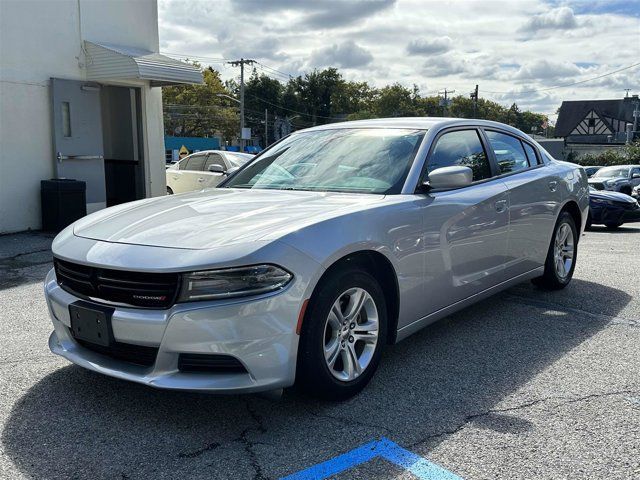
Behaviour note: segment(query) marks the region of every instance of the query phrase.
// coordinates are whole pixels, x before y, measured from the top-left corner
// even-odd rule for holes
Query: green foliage
[[[264,132],[264,111],[268,109],[269,123],[273,125],[274,115],[290,117],[295,129],[338,121],[385,117],[440,116],[474,118],[474,104],[472,99],[462,95],[451,98],[448,108],[443,107],[438,96],[421,96],[415,84],[410,89],[398,83],[376,88],[365,82],[346,81],[336,68],[326,68],[293,78],[285,83],[254,70],[245,85],[245,123],[255,133]],[[239,97],[239,85],[235,80],[221,82],[219,73],[209,67],[204,70],[205,85],[168,87],[164,89],[165,125],[167,132],[176,132],[185,135],[211,135],[215,132],[222,132],[227,139],[235,138],[239,129],[238,106],[215,95],[221,93],[235,97]],[[479,98],[475,111],[475,117],[510,124],[527,133],[542,131],[541,125],[547,119],[544,115],[527,111],[521,111],[516,103],[507,108],[490,100]]]
[[[209,67],[203,70],[204,85],[188,85],[172,86],[163,88],[163,104],[165,133],[180,136],[193,136],[206,137],[220,133],[226,138],[233,138],[239,130],[239,120],[236,106],[228,107],[217,94],[232,94],[221,81],[219,72]],[[200,66],[195,61],[193,65]]]
[[[640,164],[640,140],[617,149],[608,149],[601,153],[597,154],[586,154],[578,157],[575,152],[571,152],[568,160],[583,166],[608,166],[634,164]]]

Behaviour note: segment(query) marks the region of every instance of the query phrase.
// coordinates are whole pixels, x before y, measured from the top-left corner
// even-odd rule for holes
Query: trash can
[[[50,179],[52,180],[41,180],[41,198],[42,220],[42,230],[47,231],[58,232],[76,220],[86,215],[86,182],[72,179]]]

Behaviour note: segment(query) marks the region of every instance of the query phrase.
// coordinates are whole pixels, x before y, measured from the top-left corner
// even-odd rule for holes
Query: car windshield
[[[425,131],[411,129],[347,128],[304,132],[292,135],[266,151],[255,161],[232,177],[223,187],[229,188],[243,188],[323,191],[390,194],[400,192]]]
[[[226,152],[227,159],[233,166],[240,167],[247,163],[251,159],[253,158],[253,155],[232,153]]]
[[[629,168],[621,167],[604,167],[599,170],[594,174],[592,178],[611,178],[609,177],[617,178],[621,177],[626,179],[629,175]]]

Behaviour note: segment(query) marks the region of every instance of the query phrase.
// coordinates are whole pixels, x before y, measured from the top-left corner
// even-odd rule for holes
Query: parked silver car
[[[433,118],[395,118],[331,124],[294,133],[262,152],[217,189],[139,201],[110,208],[83,218],[59,234],[53,244],[55,267],[46,277],[45,290],[54,328],[49,344],[52,351],[77,364],[100,373],[161,388],[226,392],[247,392],[287,387],[297,383],[317,396],[342,399],[361,391],[376,370],[385,344],[397,342],[442,317],[529,278],[544,288],[561,289],[570,282],[575,266],[579,239],[588,215],[587,175],[577,165],[556,161],[526,135],[510,126],[488,121]]]
[[[631,195],[634,187],[640,184],[640,165],[620,165],[618,166],[610,166],[601,168],[588,179],[590,185],[597,190],[606,190],[619,192],[627,195]]]

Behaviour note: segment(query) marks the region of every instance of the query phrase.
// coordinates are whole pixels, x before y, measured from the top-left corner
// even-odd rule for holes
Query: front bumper
[[[116,307],[112,317],[113,336],[117,342],[159,348],[154,364],[147,367],[112,358],[83,347],[72,337],[70,328],[69,305],[80,299],[63,290],[57,283],[53,269],[45,279],[45,294],[54,329],[48,342],[51,351],[82,367],[110,376],[159,388],[224,393],[238,393],[262,391],[286,387],[294,384],[298,337],[295,331],[298,315],[302,302],[295,282],[282,292],[249,299],[178,304],[167,310],[158,310]],[[239,360],[246,369],[247,373],[185,373],[178,369],[179,353],[214,354],[229,355]]]
[[[606,205],[591,204],[590,211],[592,223],[599,224],[603,224],[610,223],[614,224],[621,223],[625,223],[640,222],[640,207],[636,206],[622,206],[614,202],[614,204]]]

